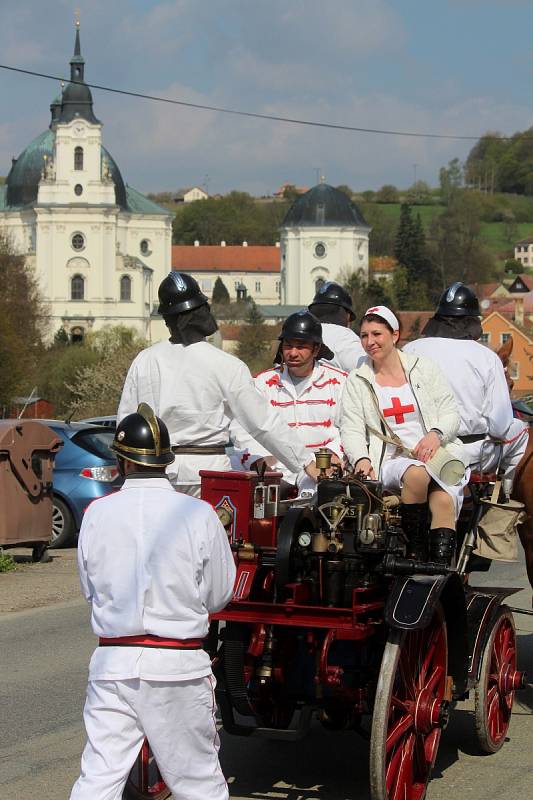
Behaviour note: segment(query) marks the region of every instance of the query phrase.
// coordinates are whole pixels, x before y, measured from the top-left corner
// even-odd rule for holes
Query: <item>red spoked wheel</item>
[[[517,653],[515,628],[512,613],[507,607],[502,606],[499,610],[483,652],[479,680],[475,689],[475,729],[479,745],[484,752],[493,753],[500,749],[505,740],[510,722],[515,690],[521,688],[523,683],[523,673],[516,670]]]
[[[448,704],[445,699],[448,658],[446,623],[439,607],[427,628],[414,631],[390,630],[385,647],[379,676],[373,715],[370,748],[370,787],[372,800],[420,800],[424,797],[438,750],[442,730],[448,722]]]
[[[129,775],[123,794],[123,800],[164,800],[171,797],[171,793],[161,775],[147,739],[145,739],[138,756]]]

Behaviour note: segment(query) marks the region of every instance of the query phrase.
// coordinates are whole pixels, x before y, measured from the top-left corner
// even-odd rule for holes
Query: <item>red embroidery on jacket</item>
[[[270,400],[271,405],[277,407],[287,407],[295,405],[305,405],[324,404],[330,406],[336,405],[336,401],[330,397],[329,399],[325,400],[318,399],[314,400],[305,400],[277,401],[273,399]]]
[[[276,386],[280,386],[281,382],[281,380],[280,375],[276,374],[273,377],[266,381],[265,382],[266,385],[270,387]]]
[[[332,423],[331,419],[320,421],[312,422],[314,421],[306,422],[292,422],[288,423],[288,427],[301,427],[305,426],[312,427],[316,427],[320,426],[327,427],[331,427]]]
[[[327,439],[322,442],[314,444],[309,444],[305,446],[308,448],[313,448],[322,447],[327,445],[333,441],[333,440],[334,439],[331,438]]]
[[[335,378],[330,378],[320,384],[317,382],[313,382],[313,386],[319,389],[321,389],[328,385],[340,385],[340,381],[337,378],[333,377]]]

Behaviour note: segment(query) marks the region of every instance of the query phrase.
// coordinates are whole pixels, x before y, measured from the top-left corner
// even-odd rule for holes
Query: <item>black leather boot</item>
[[[451,566],[455,555],[456,543],[456,534],[454,530],[446,528],[436,528],[429,531],[429,561],[446,566]]]
[[[408,540],[406,557],[412,559],[424,562],[428,560],[428,520],[429,506],[427,503],[402,504],[400,508],[402,529]]]

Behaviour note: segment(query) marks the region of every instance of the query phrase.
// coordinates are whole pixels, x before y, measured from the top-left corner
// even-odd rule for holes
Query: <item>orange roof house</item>
[[[209,245],[172,245],[172,268],[179,271],[190,272],[271,272],[280,273],[280,249],[277,245],[271,246],[256,245],[250,246],[243,242],[243,246]]]
[[[512,336],[513,340],[513,349],[510,361],[510,374],[514,382],[513,395],[520,396],[533,393],[533,340],[526,330],[511,321],[498,312],[493,312],[482,320],[483,335],[483,341],[495,351]]]

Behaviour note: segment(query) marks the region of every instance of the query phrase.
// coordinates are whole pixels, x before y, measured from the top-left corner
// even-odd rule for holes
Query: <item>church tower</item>
[[[74,54],[70,61],[70,81],[51,105],[51,121],[48,129],[38,136],[13,163],[4,188],[0,186],[0,225],[18,250],[33,265],[51,317],[50,337],[62,326],[73,339],[82,339],[89,330],[119,324],[134,328],[145,337],[151,338],[152,314],[157,297],[157,287],[171,268],[172,214],[124,183],[120,170],[102,142],[102,123],[94,114],[92,93],[85,82],[85,62],[81,50],[79,22],[76,22]]]
[[[368,276],[368,249],[370,229],[359,210],[342,191],[322,182],[297,198],[287,213],[281,225],[280,243],[281,253],[281,304],[307,306],[322,283],[337,280],[341,274],[358,273],[366,280]]]

